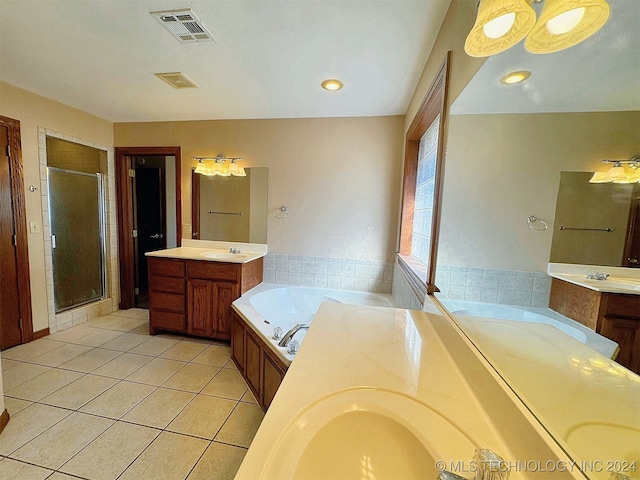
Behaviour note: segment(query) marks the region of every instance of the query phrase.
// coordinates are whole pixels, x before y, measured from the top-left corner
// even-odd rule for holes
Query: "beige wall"
[[[37,128],[41,127],[63,133],[70,136],[82,139],[87,142],[109,146],[113,146],[113,124],[107,121],[10,85],[0,82],[0,114],[20,121],[26,202],[27,222],[34,221],[42,225],[42,208],[40,186],[40,171]],[[28,240],[34,332],[48,327],[45,272],[44,242],[42,233],[28,234]],[[38,187],[38,191],[32,193],[28,191],[29,184]]]
[[[404,118],[400,116],[385,117],[293,119],[205,121],[138,123],[116,123],[114,127],[116,146],[180,146],[182,157],[182,190],[183,222],[188,223],[191,216],[191,197],[190,170],[196,165],[191,156],[214,156],[218,153],[244,157],[243,167],[261,166],[269,168],[269,193],[268,242],[270,251],[275,253],[377,260],[392,260],[396,243],[397,203],[400,193],[402,161],[402,131]],[[271,214],[282,205],[288,206],[289,214],[285,219],[277,219]]]
[[[607,158],[627,158],[636,153],[640,144],[640,112],[601,112],[595,113],[516,114],[510,115],[456,115],[450,117],[445,172],[445,181],[438,265],[520,270],[546,271],[553,231],[556,201],[561,171],[585,171],[606,170],[599,160]],[[526,217],[533,214],[550,225],[548,231],[536,232],[527,227]]]

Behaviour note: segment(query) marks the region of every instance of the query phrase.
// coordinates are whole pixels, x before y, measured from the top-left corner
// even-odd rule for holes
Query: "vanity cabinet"
[[[617,362],[635,372],[640,374],[640,295],[599,292],[591,289],[553,278],[550,297],[550,308],[555,311],[585,325],[600,334],[618,343],[619,349],[616,359]]]
[[[271,403],[286,373],[288,368],[276,354],[272,352],[236,312],[232,312],[232,326],[231,330],[232,340],[232,358],[261,407],[266,411]]]
[[[166,331],[222,340],[231,340],[231,303],[246,291],[262,282],[263,262],[262,258],[244,264],[148,257],[149,285],[150,333],[155,334],[161,331]]]

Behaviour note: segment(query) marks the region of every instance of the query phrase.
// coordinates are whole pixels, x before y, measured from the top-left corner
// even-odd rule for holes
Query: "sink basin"
[[[205,252],[200,255],[210,259],[219,260],[241,260],[245,259],[249,256],[245,254],[234,254],[227,252]]]
[[[601,460],[603,465],[602,472],[596,472],[596,478],[609,479],[609,469],[613,468],[627,475],[635,476],[632,470],[627,470],[627,466],[640,464],[640,431],[636,426],[622,425],[604,422],[600,423],[582,423],[569,430],[564,436],[567,444],[575,451],[579,452],[583,461],[592,461]],[[604,459],[610,461],[605,463]]]
[[[323,398],[301,411],[280,435],[268,457],[261,478],[332,479],[377,478],[437,478],[436,460],[470,462],[477,444],[455,425],[436,411],[410,397],[388,391],[368,388],[357,388],[338,392]]]

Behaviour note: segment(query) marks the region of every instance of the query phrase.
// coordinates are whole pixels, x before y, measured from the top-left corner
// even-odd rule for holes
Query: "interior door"
[[[20,297],[18,288],[16,244],[16,235],[14,207],[11,191],[11,175],[8,151],[9,140],[8,129],[5,125],[0,125],[0,174],[0,305],[0,351],[22,343],[22,333],[20,323]]]
[[[136,250],[137,276],[136,286],[137,290],[136,302],[137,306],[146,307],[146,300],[148,293],[148,278],[147,259],[144,253],[166,248],[166,234],[164,206],[164,180],[161,168],[139,168],[135,168],[135,211],[134,215],[137,234],[137,246]]]

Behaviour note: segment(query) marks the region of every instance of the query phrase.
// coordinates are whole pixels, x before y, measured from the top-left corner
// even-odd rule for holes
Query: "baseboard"
[[[8,411],[7,412],[6,408],[0,416],[0,433],[2,433],[2,432],[9,421],[10,417]]]
[[[32,336],[33,340],[37,340],[38,339],[49,335],[50,333],[50,331],[48,327],[46,328],[38,331],[34,331]]]

